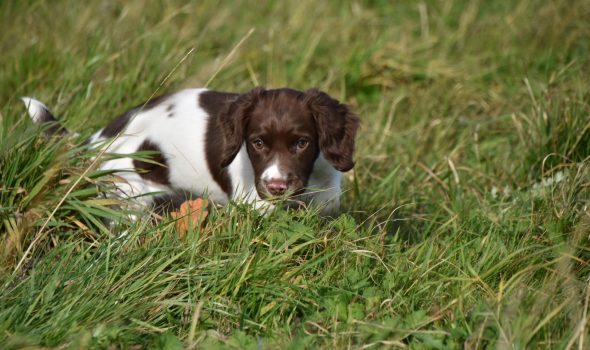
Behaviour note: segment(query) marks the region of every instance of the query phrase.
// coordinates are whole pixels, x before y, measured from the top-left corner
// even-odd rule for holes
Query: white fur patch
[[[33,98],[27,97],[21,97],[22,100],[26,106],[28,112],[33,121],[38,123],[43,122],[42,118],[48,109],[43,103]]]
[[[267,181],[277,180],[281,180],[285,181],[287,180],[287,176],[281,172],[279,164],[277,160],[274,160],[269,167],[264,170],[261,176],[262,180]]]
[[[310,204],[320,208],[323,215],[330,215],[334,214],[338,211],[340,204],[342,173],[333,168],[329,162],[320,154],[316,160],[308,184],[303,200]]]

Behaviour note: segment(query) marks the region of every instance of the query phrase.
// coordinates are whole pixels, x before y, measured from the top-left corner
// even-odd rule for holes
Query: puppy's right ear
[[[234,101],[229,103],[226,109],[219,115],[219,125],[223,134],[223,148],[221,154],[221,167],[227,167],[234,159],[241,148],[246,136],[246,130],[250,114],[260,98],[265,91],[263,87],[258,87],[246,93],[239,95]]]
[[[316,89],[311,89],[306,92],[305,100],[314,117],[318,133],[320,150],[327,161],[336,169],[342,172],[348,171],[354,167],[353,154],[355,147],[355,140],[356,134],[360,121],[358,116],[354,114],[348,106],[339,102],[323,92]]]

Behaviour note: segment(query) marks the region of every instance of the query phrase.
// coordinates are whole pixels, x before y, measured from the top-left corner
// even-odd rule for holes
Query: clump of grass
[[[588,201],[589,195],[588,66],[589,5],[583,1],[483,2],[479,1],[320,3],[306,1],[252,5],[244,1],[228,6],[207,0],[197,4],[72,2],[1,2],[0,7],[0,66],[0,98],[3,102],[0,135],[0,301],[0,342],[7,348],[35,347],[108,348],[257,348],[261,347],[362,348],[400,347],[423,348],[585,348],[588,343]],[[267,217],[240,205],[212,209],[206,227],[193,229],[181,240],[171,217],[154,220],[147,215],[133,224],[99,195],[117,180],[109,174],[90,171],[72,191],[68,190],[87,168],[94,154],[75,139],[46,139],[28,121],[17,97],[30,94],[46,102],[69,128],[88,133],[133,105],[141,104],[156,91],[207,84],[214,89],[243,92],[256,85],[305,89],[316,85],[351,105],[362,117],[355,170],[346,176],[342,215],[321,220],[313,210],[278,211]],[[233,47],[247,36],[231,61],[224,60]],[[121,223],[114,229],[102,222],[103,218]]]

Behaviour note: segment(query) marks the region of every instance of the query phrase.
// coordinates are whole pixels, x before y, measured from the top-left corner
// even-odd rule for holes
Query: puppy
[[[226,204],[230,200],[250,203],[257,208],[272,209],[278,199],[287,204],[297,203],[316,207],[326,216],[338,211],[341,191],[341,175],[354,167],[353,155],[359,119],[348,106],[315,89],[302,92],[287,88],[267,90],[259,87],[242,94],[212,91],[205,89],[188,89],[156,98],[128,111],[89,138],[88,142],[97,147],[106,148],[106,152],[125,156],[102,161],[100,170],[116,170],[116,174],[125,179],[110,196],[131,198],[140,205],[151,206],[161,198],[182,193],[207,197],[218,204]],[[39,123],[52,123],[49,131],[56,134],[67,133],[43,103],[24,96],[24,102],[32,119]],[[152,161],[128,155],[141,151],[151,151]]]

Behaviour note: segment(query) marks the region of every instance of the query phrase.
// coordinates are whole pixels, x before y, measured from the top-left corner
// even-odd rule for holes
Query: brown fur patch
[[[231,195],[231,181],[226,167],[222,166],[222,161],[224,145],[223,129],[218,126],[220,115],[227,109],[229,104],[235,100],[238,94],[217,92],[213,91],[205,91],[199,97],[199,105],[206,111],[209,116],[207,123],[207,129],[205,143],[205,153],[208,166],[213,178],[226,194]]]
[[[139,146],[137,152],[144,151],[149,151],[158,152],[150,156],[153,162],[147,162],[135,159],[134,158],[133,163],[138,173],[143,179],[166,185],[170,185],[169,172],[167,165],[167,161],[159,147],[154,143],[147,139]]]

